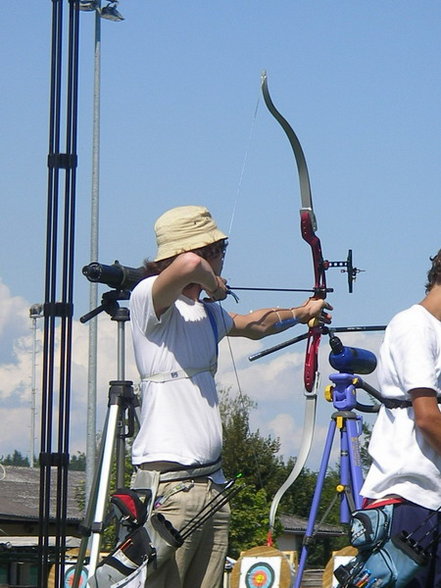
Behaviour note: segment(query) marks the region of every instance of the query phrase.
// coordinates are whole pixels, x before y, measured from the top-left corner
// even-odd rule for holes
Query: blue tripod
[[[352,410],[357,407],[361,410],[372,412],[372,407],[358,404],[356,397],[356,386],[361,387],[362,381],[351,373],[336,373],[330,375],[330,380],[334,383],[326,388],[326,399],[331,401],[337,410],[332,414],[313,498],[294,586],[296,588],[300,588],[309,549],[314,533],[314,528],[324,482],[336,430],[340,431],[340,484],[336,487],[340,497],[340,519],[342,523],[349,523],[352,510],[361,508],[360,490],[363,483],[363,477],[359,447],[359,438],[362,432],[362,418]]]

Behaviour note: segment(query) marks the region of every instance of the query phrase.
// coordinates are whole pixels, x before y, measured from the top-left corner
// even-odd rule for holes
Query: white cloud
[[[0,282],[0,332],[2,336],[2,345],[0,351],[0,416],[2,428],[0,455],[6,455],[16,449],[27,455],[31,446],[31,422],[33,391],[32,372],[35,363],[35,379],[34,383],[35,397],[35,445],[37,455],[39,450],[41,408],[42,364],[42,320],[37,320],[35,355],[33,322],[29,316],[30,305],[24,298],[11,296],[9,289]],[[88,379],[89,327],[74,319],[72,334],[70,439],[71,453],[85,449],[88,397]],[[107,408],[109,381],[118,379],[118,324],[105,314],[98,317],[97,404],[97,430],[102,429]],[[59,361],[60,363],[59,333],[57,328],[55,349],[53,418],[54,430],[54,443],[56,443],[58,411]],[[125,358],[125,374],[127,379],[136,379],[137,375],[131,350],[130,332],[127,328],[127,340]]]
[[[221,349],[221,359],[217,379],[219,386],[224,387],[230,387],[234,390],[240,388],[246,394],[259,403],[264,402],[271,398],[272,402],[287,399],[292,392],[293,387],[298,388],[297,383],[303,367],[303,352],[279,353],[267,359],[250,362],[247,357],[262,348],[262,344],[242,339],[232,338],[230,342],[232,354],[231,356],[228,342],[222,342]]]
[[[268,430],[271,431],[272,436],[279,438],[281,445],[280,453],[285,456],[289,456],[294,455],[296,450],[300,445],[303,433],[302,428],[303,424],[298,414],[296,419],[293,414],[281,413],[268,422]]]
[[[8,287],[0,280],[0,336],[3,338],[7,330],[12,327],[18,331],[24,332],[28,327],[26,323],[26,319],[29,315],[29,305],[24,298],[17,296],[12,296]]]

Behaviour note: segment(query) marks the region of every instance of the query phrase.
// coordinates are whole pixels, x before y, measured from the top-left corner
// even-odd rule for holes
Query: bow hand
[[[333,310],[333,308],[328,302],[323,299],[309,298],[304,304],[304,305],[296,309],[296,317],[301,323],[306,324],[311,328],[323,324],[330,324],[332,319],[331,315],[324,311],[329,310]]]

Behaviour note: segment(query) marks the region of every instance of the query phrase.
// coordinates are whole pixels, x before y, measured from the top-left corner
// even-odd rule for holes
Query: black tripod
[[[104,530],[105,513],[108,500],[108,493],[114,453],[116,454],[116,487],[124,487],[125,461],[125,439],[133,436],[135,429],[135,420],[139,425],[139,402],[134,392],[132,382],[124,379],[125,367],[125,323],[130,320],[128,308],[120,308],[118,300],[128,300],[131,294],[127,291],[113,290],[103,295],[101,305],[80,319],[84,323],[103,311],[107,312],[118,325],[118,354],[117,369],[118,379],[110,382],[108,406],[98,459],[90,494],[85,519],[81,527],[82,539],[72,588],[78,588],[88,543],[90,551],[88,576],[91,576],[95,571],[99,559],[102,534]]]
[[[55,572],[54,587],[58,588],[64,585],[64,562],[66,547],[66,531],[68,484],[70,408],[71,396],[71,359],[72,337],[76,185],[78,105],[79,33],[79,19],[78,0],[69,0],[67,27],[63,15],[63,0],[52,0],[52,23],[49,131],[46,250],[43,360],[41,422],[38,563],[38,586],[46,586],[50,565],[54,563]],[[50,518],[55,518],[55,547],[50,548]],[[66,49],[67,72],[63,76],[64,53]],[[68,32],[66,47],[63,41],[63,30]],[[57,331],[61,336],[57,347]]]

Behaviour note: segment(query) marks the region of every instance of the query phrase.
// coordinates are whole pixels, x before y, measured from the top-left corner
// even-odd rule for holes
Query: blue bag
[[[389,504],[381,507],[355,511],[352,515],[350,533],[350,539],[351,545],[358,549],[358,555],[347,564],[339,567],[334,573],[339,583],[339,588],[353,588],[357,587],[368,588],[403,588],[418,571],[422,566],[426,565],[429,558],[428,554],[404,531],[399,535],[391,537],[391,527],[394,504]]]

